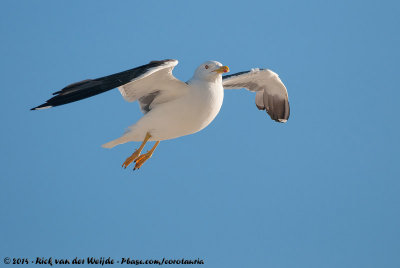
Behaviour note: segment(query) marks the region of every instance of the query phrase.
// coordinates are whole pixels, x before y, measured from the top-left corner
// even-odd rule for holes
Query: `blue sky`
[[[4,257],[34,257],[85,258],[89,256],[120,258],[203,258],[207,267],[399,267],[400,235],[399,129],[397,105],[399,100],[398,73],[400,38],[398,33],[400,5],[395,1],[195,1],[92,1],[0,1],[1,69],[2,86],[0,97],[2,130],[0,134],[1,158],[0,164],[1,264]],[[141,116],[137,104],[124,102],[118,91],[114,90],[87,100],[44,111],[28,111],[49,98],[52,93],[73,82],[106,75],[164,58],[178,59],[181,63],[173,70],[176,77],[187,81],[197,66],[207,60],[217,60],[230,67],[232,73],[256,67],[269,68],[277,72],[287,87],[291,106],[291,116],[287,124],[277,124],[255,107],[253,94],[244,90],[226,92],[222,110],[212,124],[200,133],[161,143],[151,160],[137,172],[121,169],[121,164],[139,144],[129,143],[107,151],[99,145],[117,137]]]

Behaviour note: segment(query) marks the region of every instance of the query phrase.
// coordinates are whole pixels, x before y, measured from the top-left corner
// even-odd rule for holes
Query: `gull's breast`
[[[187,97],[190,111],[188,115],[188,120],[191,120],[194,124],[195,132],[199,131],[209,125],[215,118],[219,112],[221,108],[223,101],[224,93],[222,85],[217,84],[213,84],[199,85],[194,85],[190,93]]]
[[[162,140],[171,139],[195,133],[203,129],[211,123],[220,110],[223,100],[223,89],[222,84],[218,85],[209,85],[195,85],[190,87],[189,92],[182,97],[172,101],[158,105],[148,113],[145,117],[143,129],[149,129],[150,132],[155,140]]]

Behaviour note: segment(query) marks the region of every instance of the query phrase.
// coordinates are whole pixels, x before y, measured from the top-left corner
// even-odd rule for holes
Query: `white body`
[[[147,113],[121,137],[102,146],[110,149],[116,145],[132,141],[143,141],[147,132],[151,134],[150,141],[158,141],[171,139],[195,133],[201,130],[210,124],[219,112],[223,102],[224,90],[222,84],[222,78],[218,77],[215,81],[209,81],[194,79],[187,82],[189,86],[187,92],[177,99],[156,105],[152,110]]]

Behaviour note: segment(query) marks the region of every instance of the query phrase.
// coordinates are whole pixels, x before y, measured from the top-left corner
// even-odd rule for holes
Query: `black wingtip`
[[[38,110],[45,109],[53,107],[54,106],[52,106],[47,103],[40,105],[36,107],[29,109],[32,110]]]

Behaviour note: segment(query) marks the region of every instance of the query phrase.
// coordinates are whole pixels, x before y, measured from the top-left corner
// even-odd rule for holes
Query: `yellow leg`
[[[144,147],[147,142],[151,137],[150,133],[147,132],[145,138],[140,147],[136,150],[135,151],[130,157],[128,157],[122,165],[122,167],[126,168],[128,166],[140,156],[140,154]]]
[[[151,150],[146,153],[139,156],[135,161],[135,165],[134,170],[139,169],[144,163],[146,161],[151,157],[154,151],[160,142],[161,141],[156,141],[156,142],[152,148]]]

